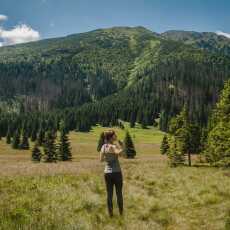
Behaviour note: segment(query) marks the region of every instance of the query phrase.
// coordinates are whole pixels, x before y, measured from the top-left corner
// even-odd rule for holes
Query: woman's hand
[[[119,145],[122,147],[124,146],[123,142],[120,140],[118,140]]]

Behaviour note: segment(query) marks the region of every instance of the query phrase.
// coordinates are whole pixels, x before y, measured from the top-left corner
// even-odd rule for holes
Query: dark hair
[[[113,130],[107,130],[109,131],[104,131],[104,143],[108,143],[115,134],[115,131]]]

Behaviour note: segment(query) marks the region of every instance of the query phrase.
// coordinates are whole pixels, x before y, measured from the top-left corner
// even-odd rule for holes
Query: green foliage
[[[219,122],[210,132],[208,136],[207,148],[206,149],[204,154],[205,154],[207,161],[211,163],[213,165],[230,167],[230,123]]]
[[[188,155],[188,165],[191,166],[191,154],[194,153],[199,153],[200,149],[200,140],[201,136],[200,131],[200,127],[189,121],[189,117],[188,113],[187,106],[184,106],[184,107],[180,114],[173,118],[170,123],[169,132],[172,137],[170,148],[174,148],[170,151],[169,157],[170,159],[174,159],[172,155],[175,154],[175,158],[177,158],[177,155],[182,156]]]
[[[45,138],[43,146],[44,150],[44,162],[50,163],[52,162],[56,162],[57,160],[56,143],[55,145],[56,134],[51,131],[47,131],[45,135]]]
[[[163,154],[164,155],[165,153],[166,155],[169,149],[169,144],[167,135],[165,134],[162,140],[160,150],[161,154]]]
[[[25,130],[24,130],[22,135],[22,139],[20,145],[20,149],[26,150],[29,149],[29,145],[28,136]]]
[[[221,166],[230,167],[230,112],[230,81],[227,81],[225,85],[224,89],[221,95],[220,101],[218,103],[215,111],[214,112],[214,116],[216,117],[214,126],[210,131],[208,135],[207,146],[205,153],[206,159],[212,164],[217,166]]]
[[[211,54],[200,49],[178,42],[160,38],[162,37],[142,27],[128,28],[116,28],[97,30],[86,33],[68,36],[64,38],[46,40],[28,44],[17,45],[13,47],[2,47],[0,55],[0,96],[4,102],[1,107],[8,111],[15,112],[19,114],[55,111],[57,113],[53,120],[46,120],[46,127],[42,127],[43,133],[49,129],[57,130],[60,117],[65,120],[67,130],[89,131],[91,126],[99,123],[103,126],[108,126],[116,123],[118,119],[130,122],[132,128],[137,121],[145,128],[160,116],[160,130],[168,131],[169,121],[182,109],[185,98],[189,98],[190,119],[203,127],[207,124],[208,115],[218,96],[217,92],[222,88],[224,80],[228,79],[230,72],[230,58],[217,53]],[[31,125],[28,134],[33,142],[36,136],[41,134],[37,131],[42,120]],[[6,132],[4,125],[0,125],[1,136],[5,136]],[[38,141],[42,144],[41,135]],[[13,132],[16,127],[12,127]]]
[[[20,146],[20,131],[18,130],[16,130],[13,136],[12,143],[11,142],[12,145],[13,150],[14,149],[18,149]]]
[[[210,52],[217,53],[222,55],[226,55],[230,56],[230,43],[229,38],[223,37],[225,36],[220,36],[215,33],[210,32],[206,32],[202,33],[189,31],[168,31],[164,33],[161,35],[165,38],[185,43],[189,45],[192,45],[198,48],[204,49]]]
[[[41,127],[37,135],[37,141],[39,146],[41,146],[43,144],[45,136],[45,133]]]
[[[66,133],[65,128],[63,125],[61,128],[60,139],[58,149],[58,159],[62,161],[68,161],[72,160],[72,155],[71,151],[70,144],[68,137]]]
[[[172,167],[176,167],[182,165],[184,165],[185,161],[185,155],[183,151],[182,152],[181,143],[173,136],[172,135],[169,139],[169,148],[167,152],[167,153],[169,160],[169,165]]]
[[[40,162],[42,157],[42,154],[39,148],[39,144],[36,142],[32,150],[32,161],[36,162]]]
[[[123,142],[124,144],[124,152],[127,158],[134,158],[136,155],[136,151],[134,145],[134,144],[130,135],[128,131],[126,131],[126,134]]]

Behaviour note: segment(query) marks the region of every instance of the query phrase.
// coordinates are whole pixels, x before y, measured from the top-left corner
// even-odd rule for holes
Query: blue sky
[[[180,30],[211,31],[222,31],[226,33],[230,33],[230,0],[135,0],[0,0],[0,38],[5,44],[9,43],[9,36],[14,43],[14,35],[22,31],[24,35],[28,33],[32,39],[55,37],[64,36],[68,34],[83,32],[99,28],[103,28],[115,26],[144,26],[153,31],[158,32],[175,29]],[[7,16],[7,20],[3,18],[1,16]],[[24,26],[23,30],[20,25]],[[36,32],[39,34],[32,34]]]

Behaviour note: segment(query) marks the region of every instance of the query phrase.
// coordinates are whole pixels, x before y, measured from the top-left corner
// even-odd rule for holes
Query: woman
[[[122,143],[116,144],[117,138],[116,134],[113,130],[109,130],[104,132],[104,144],[101,149],[100,154],[100,159],[101,161],[105,161],[106,165],[105,164],[104,174],[106,186],[107,194],[107,201],[108,211],[111,218],[113,215],[113,188],[115,185],[118,206],[120,215],[124,214],[123,213],[123,202],[122,187],[123,183],[122,174],[119,162],[118,157],[122,155],[123,152]]]

